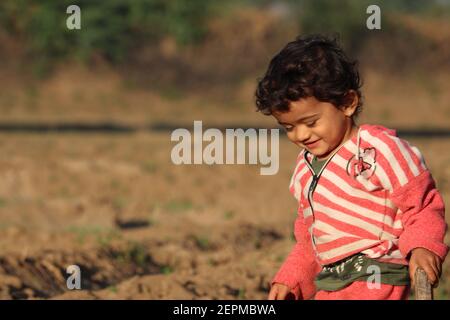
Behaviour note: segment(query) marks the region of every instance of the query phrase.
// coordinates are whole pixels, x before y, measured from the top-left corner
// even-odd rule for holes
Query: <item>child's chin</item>
[[[318,150],[307,150],[312,154],[317,158],[320,159],[325,159],[329,156],[330,152]]]
[[[310,153],[317,157],[320,157],[325,154],[324,150],[321,149],[323,148],[306,148]]]

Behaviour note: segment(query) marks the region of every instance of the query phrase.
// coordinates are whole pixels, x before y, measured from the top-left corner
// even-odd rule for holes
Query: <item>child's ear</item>
[[[343,107],[343,111],[344,113],[347,117],[351,117],[354,113],[356,110],[358,106],[359,100],[357,93],[353,90],[349,90],[347,94],[346,95],[346,103]]]

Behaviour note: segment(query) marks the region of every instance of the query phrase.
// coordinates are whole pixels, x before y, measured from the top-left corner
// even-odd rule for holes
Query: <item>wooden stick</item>
[[[433,300],[433,292],[432,287],[430,283],[424,270],[420,268],[417,268],[415,274],[415,294],[416,300]]]

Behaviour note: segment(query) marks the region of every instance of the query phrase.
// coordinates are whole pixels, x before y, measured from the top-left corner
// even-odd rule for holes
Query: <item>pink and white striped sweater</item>
[[[359,127],[358,134],[345,142],[333,152],[318,175],[320,179],[315,178],[310,163],[313,156],[304,149],[300,152],[290,185],[290,190],[298,201],[299,205],[294,229],[296,244],[271,282],[283,283],[295,291],[300,291],[303,298],[309,298],[315,293],[314,278],[324,265],[335,262],[359,252],[383,262],[408,264],[408,255],[413,248],[420,247],[426,248],[444,259],[448,250],[443,240],[447,228],[444,217],[444,203],[418,149],[396,136],[396,132],[381,126],[364,124]]]

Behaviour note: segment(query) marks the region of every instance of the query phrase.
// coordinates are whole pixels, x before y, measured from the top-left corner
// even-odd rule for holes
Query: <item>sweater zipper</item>
[[[311,237],[311,241],[314,248],[314,250],[316,246],[315,241],[313,234],[313,229],[315,220],[314,209],[313,211],[312,200],[312,194],[317,184],[318,178],[318,174],[317,176],[307,160],[306,154],[305,157],[306,163],[312,174],[313,179],[309,187],[308,194],[308,202],[311,210],[312,218],[312,223],[310,235]]]
[[[315,219],[314,211],[312,203],[312,196],[318,183],[318,181],[323,171],[329,162],[335,154],[339,151],[340,147],[339,147],[327,160],[323,165],[321,169],[317,175],[315,173],[307,158],[307,151],[304,155],[304,158],[307,165],[312,174],[313,179],[309,187],[308,194],[308,202],[310,206],[313,222],[312,220],[311,230],[310,235],[311,233],[311,238],[314,249],[316,247],[315,242],[313,234],[313,231]]]
[[[311,229],[311,233],[310,231],[312,243],[314,250],[316,246],[314,238],[313,233],[315,219],[314,210],[312,204],[312,196],[315,189],[318,183],[318,181],[324,169],[334,156],[348,141],[346,141],[337,148],[329,157],[317,175],[315,173],[307,158],[308,151],[305,150],[304,155],[304,159],[308,168],[312,174],[313,178],[308,191],[308,200],[311,210],[312,220]],[[360,135],[361,128],[359,127],[357,137],[357,158],[359,158]]]

